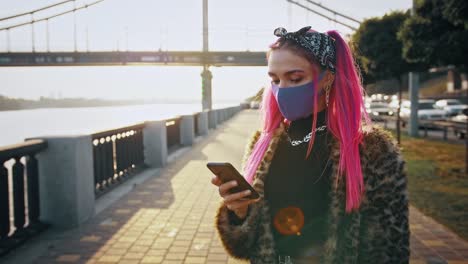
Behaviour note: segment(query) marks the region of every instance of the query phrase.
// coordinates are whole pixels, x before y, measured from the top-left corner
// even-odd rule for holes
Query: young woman
[[[252,200],[241,199],[250,193],[230,193],[233,182],[222,183],[215,175],[211,182],[218,187],[223,200],[217,212],[215,223],[223,244],[229,254],[236,258],[248,260],[253,263],[409,263],[409,238],[407,181],[401,154],[391,135],[378,127],[371,125],[364,107],[362,85],[349,47],[336,31],[320,33],[305,27],[295,32],[288,32],[283,28],[277,28],[274,33],[278,38],[267,53],[269,75],[271,79],[271,86],[264,89],[261,107],[264,127],[254,133],[247,145],[242,164],[243,175],[260,195],[260,199]]]

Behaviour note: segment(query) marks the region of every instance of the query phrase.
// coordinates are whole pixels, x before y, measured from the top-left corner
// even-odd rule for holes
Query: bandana
[[[312,27],[308,26],[302,28],[295,32],[287,32],[285,28],[279,27],[274,30],[274,35],[283,39],[289,39],[294,41],[302,47],[313,54],[317,59],[321,65],[323,67],[330,70],[334,74],[336,71],[335,66],[336,60],[335,39],[324,33],[314,32],[307,32]]]

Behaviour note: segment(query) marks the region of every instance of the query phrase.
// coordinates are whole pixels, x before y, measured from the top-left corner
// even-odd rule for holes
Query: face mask
[[[314,93],[316,88],[313,81],[299,86],[279,88],[276,84],[272,84],[272,91],[278,103],[279,108],[283,116],[287,119],[292,121],[309,116],[313,112],[314,102]],[[323,93],[324,89],[322,89],[317,95],[320,97]],[[319,81],[322,79],[323,73],[319,77]]]

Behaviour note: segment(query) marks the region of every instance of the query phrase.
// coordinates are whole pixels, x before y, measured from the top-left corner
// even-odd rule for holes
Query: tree
[[[401,75],[409,71],[413,65],[409,64],[402,56],[402,42],[397,37],[397,33],[403,23],[409,16],[408,12],[395,11],[391,13],[387,14],[380,18],[371,18],[364,21],[352,37],[353,44],[357,50],[356,57],[360,66],[365,73],[364,77],[370,78],[373,81],[395,78],[401,81]],[[365,80],[365,83],[370,83],[370,80]]]
[[[404,59],[402,55],[402,41],[397,38],[397,34],[405,20],[409,18],[409,12],[394,11],[379,18],[371,18],[364,21],[352,37],[355,47],[358,51],[357,56],[358,63],[369,78],[373,80],[384,80],[394,78],[398,80],[399,85],[398,90],[400,104],[402,96],[402,75],[415,67]],[[398,107],[397,114],[397,135],[398,141],[400,144],[400,107]]]
[[[259,103],[262,99],[263,91],[264,91],[264,87],[261,87],[254,96],[249,97],[244,100],[248,102],[254,101],[258,101]]]
[[[398,34],[398,38],[403,42],[403,57],[408,61],[418,63],[425,69],[432,67],[453,65],[461,70],[466,72],[468,63],[465,56],[468,52],[468,4],[466,0],[419,0],[415,2],[415,15],[408,18],[403,24]]]

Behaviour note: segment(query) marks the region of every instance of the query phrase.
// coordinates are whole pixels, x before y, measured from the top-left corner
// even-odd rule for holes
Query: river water
[[[152,104],[121,106],[99,107],[63,108],[44,108],[27,110],[9,111],[0,111],[0,146],[8,145],[23,142],[25,138],[31,137],[57,135],[65,135],[88,134],[103,130],[118,128],[146,121],[155,120],[167,119],[184,114],[190,114],[201,111],[201,103],[197,104]],[[214,104],[212,109],[222,108],[237,105],[236,104]]]

